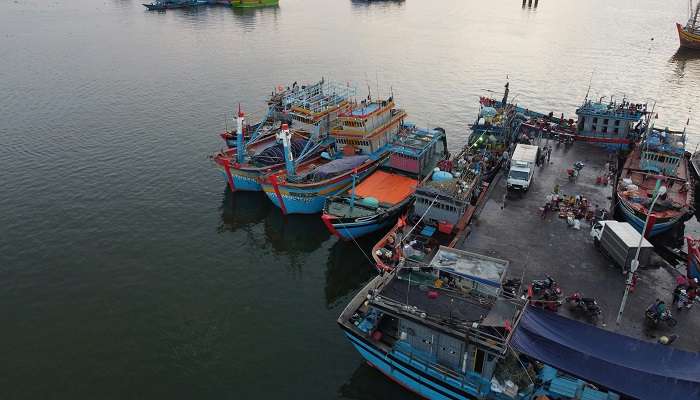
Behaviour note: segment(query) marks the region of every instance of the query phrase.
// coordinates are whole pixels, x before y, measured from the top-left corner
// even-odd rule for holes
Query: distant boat
[[[651,128],[646,134],[643,141],[628,157],[622,170],[617,188],[618,206],[627,221],[639,231],[643,232],[653,194],[658,180],[667,187],[667,192],[656,202],[649,218],[646,235],[650,237],[669,230],[677,224],[681,224],[693,216],[694,195],[688,168],[688,159],[685,153],[685,133]]]
[[[684,48],[696,49],[700,49],[700,24],[698,21],[698,17],[700,10],[700,1],[693,11],[692,0],[691,1],[689,6],[690,16],[685,26],[683,26],[679,23],[676,23],[677,30],[679,36],[680,46]]]
[[[148,4],[142,4],[149,10],[161,10],[183,8],[187,8],[210,4],[205,0],[157,0],[153,2]]]
[[[279,6],[279,0],[230,0],[230,4],[232,8],[255,8],[260,7]]]

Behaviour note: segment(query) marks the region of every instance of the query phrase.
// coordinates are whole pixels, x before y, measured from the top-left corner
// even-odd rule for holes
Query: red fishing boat
[[[698,23],[698,16],[700,9],[700,1],[695,7],[693,11],[692,0],[689,4],[690,17],[684,27],[680,23],[676,23],[676,27],[679,35],[680,46],[684,48],[696,49],[700,49],[700,23]]]

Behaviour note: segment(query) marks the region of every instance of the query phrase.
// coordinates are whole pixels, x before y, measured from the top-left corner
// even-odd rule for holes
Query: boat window
[[[597,131],[597,126],[595,125],[592,126],[592,131],[595,132]]]
[[[614,128],[614,134],[618,134],[619,132],[619,128]]]
[[[593,121],[594,124],[598,122],[598,118],[596,116],[595,118],[594,116]]]
[[[604,119],[603,123],[606,125],[609,123],[609,119]]]
[[[605,133],[607,132],[607,126],[603,126],[602,128],[602,132]]]
[[[620,124],[620,120],[615,120],[614,123],[615,126],[619,126]]]

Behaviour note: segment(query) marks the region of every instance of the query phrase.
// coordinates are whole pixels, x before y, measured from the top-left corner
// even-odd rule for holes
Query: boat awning
[[[397,204],[413,194],[418,183],[418,180],[401,175],[395,174],[381,170],[377,170],[358,185],[355,189],[356,195],[362,197],[372,197],[377,199],[380,203],[384,203],[392,205]],[[352,190],[348,192],[350,194]]]
[[[668,346],[642,341],[598,328],[594,326],[563,317],[554,313],[531,307],[527,307],[511,339],[511,345],[518,351],[562,371],[618,393],[640,399],[700,399],[700,354],[681,351]]]

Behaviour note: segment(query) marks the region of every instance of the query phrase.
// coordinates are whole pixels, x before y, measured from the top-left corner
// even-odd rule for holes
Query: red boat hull
[[[680,46],[684,48],[696,49],[700,50],[700,35],[695,34],[685,31],[683,26],[679,23],[676,23],[677,30],[679,36]]]

